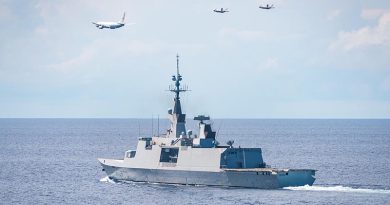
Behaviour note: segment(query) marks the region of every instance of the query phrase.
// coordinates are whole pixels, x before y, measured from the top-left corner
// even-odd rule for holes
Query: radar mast
[[[169,86],[169,91],[173,92],[175,93],[174,102],[173,113],[172,110],[169,112],[169,116],[171,123],[171,131],[173,136],[179,139],[180,135],[186,135],[185,121],[185,117],[186,115],[182,113],[182,111],[180,99],[180,93],[188,91],[188,87],[186,86],[182,86],[180,85],[180,81],[182,81],[182,76],[180,75],[179,66],[179,56],[177,53],[176,58],[177,67],[177,71],[176,75],[172,75],[172,81],[176,82],[175,83],[174,86]]]
[[[179,57],[178,53],[176,56],[177,66],[177,74],[172,76],[172,81],[176,82],[174,86],[170,86],[169,90],[172,92],[176,93],[175,94],[174,102],[175,102],[173,113],[176,114],[182,114],[180,99],[180,92],[184,92],[188,91],[188,87],[186,86],[180,86],[180,81],[182,81],[182,76],[180,75],[179,68]]]

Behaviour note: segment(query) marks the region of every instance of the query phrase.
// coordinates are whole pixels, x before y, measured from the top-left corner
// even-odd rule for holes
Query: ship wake
[[[107,175],[105,178],[104,176],[101,180],[100,178],[100,182],[109,183],[115,184],[116,182],[108,177]]]
[[[335,192],[355,193],[373,193],[386,194],[390,194],[390,190],[384,189],[375,189],[359,188],[355,188],[343,186],[314,186],[304,185],[306,186],[290,187],[286,187],[282,189],[297,191],[316,191]]]

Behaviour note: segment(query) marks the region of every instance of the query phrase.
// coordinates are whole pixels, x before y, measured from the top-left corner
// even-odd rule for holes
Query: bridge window
[[[179,148],[163,148],[161,149],[160,162],[174,163],[177,163]]]
[[[151,150],[152,148],[152,138],[142,138],[142,141],[145,141],[145,149],[147,150]]]
[[[127,152],[126,155],[127,158],[134,158],[136,154],[136,151],[129,151],[131,152]]]

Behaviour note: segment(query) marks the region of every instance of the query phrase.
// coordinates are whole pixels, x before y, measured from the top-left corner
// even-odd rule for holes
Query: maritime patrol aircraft
[[[216,9],[213,10],[214,12],[221,13],[229,12],[228,9],[221,8],[220,10]]]
[[[275,8],[272,4],[270,7],[268,3],[266,6],[259,6],[259,8],[264,9],[271,9]]]
[[[124,23],[125,17],[125,13],[124,13],[122,18],[121,21],[115,22],[92,22],[97,28],[101,29],[105,28],[114,29],[122,27],[126,24]]]

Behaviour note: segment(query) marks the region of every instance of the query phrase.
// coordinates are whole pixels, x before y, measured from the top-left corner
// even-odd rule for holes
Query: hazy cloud
[[[0,113],[9,113],[8,116],[105,117],[111,116],[150,117],[150,107],[165,113],[165,105],[171,105],[166,93],[160,91],[168,82],[170,73],[175,70],[175,56],[178,51],[183,57],[183,71],[191,75],[185,75],[186,82],[195,88],[189,99],[197,99],[218,91],[218,98],[225,103],[223,109],[217,101],[203,104],[200,111],[223,117],[368,117],[390,116],[388,97],[390,83],[388,70],[370,68],[388,68],[389,39],[389,11],[387,3],[375,3],[378,9],[361,10],[360,5],[347,3],[335,4],[326,0],[293,2],[284,0],[274,0],[276,9],[269,11],[260,10],[257,6],[265,2],[250,4],[234,1],[225,2],[232,12],[225,15],[217,15],[211,10],[218,7],[217,3],[198,1],[143,1],[125,0],[107,1],[83,0],[42,0],[24,1],[0,0],[0,69],[1,99],[7,99],[0,108]],[[115,30],[97,29],[90,21],[118,21],[125,10],[127,22],[138,22]],[[239,91],[243,85],[252,94],[248,100],[246,94],[237,92],[237,98],[245,101],[231,101],[231,89],[224,89],[227,85]],[[369,51],[362,49],[357,52],[329,52],[328,46],[342,51],[369,47]],[[66,112],[69,107],[63,100],[73,102],[77,110]],[[287,102],[282,105],[270,111],[269,107],[278,102]],[[231,84],[238,78],[247,79],[240,85]],[[31,92],[48,93],[38,98]],[[373,103],[358,103],[354,106],[354,100],[368,101]],[[257,112],[253,112],[253,107],[264,107]],[[190,102],[184,106],[199,107]],[[80,96],[88,96],[87,104]],[[49,105],[58,102],[57,109]],[[287,100],[297,100],[291,104]],[[233,114],[229,110],[239,110]],[[237,108],[245,107],[244,112]],[[137,86],[145,87],[141,91]],[[135,95],[140,100],[133,100]]]
[[[320,101],[307,101],[287,102],[289,101],[277,103],[275,106],[276,107],[275,111],[282,113],[289,113],[290,116],[294,117],[307,118],[311,118],[311,116],[321,116],[321,118],[345,118],[345,116],[349,116],[351,118],[361,118],[363,115],[367,118],[388,118],[388,114],[386,114],[390,112],[390,103],[387,101],[358,100],[357,100],[324,100]]]
[[[74,57],[73,57],[62,62],[50,65],[48,67],[52,69],[58,70],[64,72],[68,72],[75,69],[78,69],[84,65],[88,65],[86,64],[92,60],[97,50],[93,47],[87,47],[79,54]]]
[[[279,58],[275,57],[270,57],[261,62],[260,64],[257,68],[257,71],[261,73],[280,73],[278,72],[282,70],[278,69],[280,68],[280,63],[281,65]],[[282,71],[285,72],[289,72],[288,69],[286,69]]]
[[[11,13],[11,11],[5,2],[1,1],[0,2],[0,18],[9,16]]]
[[[279,66],[279,60],[277,58],[274,57],[272,58],[267,59],[266,63],[265,61],[265,67],[268,68],[275,68]]]
[[[363,11],[361,13],[361,17],[364,19],[375,19],[379,17],[383,14],[384,14],[389,11],[385,9],[363,9]]]
[[[383,45],[390,45],[390,12],[382,14],[378,19],[377,25],[373,26],[366,26],[354,31],[344,32],[346,31],[339,32],[337,40],[330,45],[330,49],[342,48],[347,51],[357,48],[366,46]]]
[[[390,76],[387,76],[382,82],[381,86],[383,90],[384,89],[386,91],[390,91]]]
[[[241,30],[233,28],[224,28],[219,31],[219,35],[226,38],[234,38],[245,41],[254,41],[264,39],[266,39],[267,36],[265,32],[264,31],[254,30]]]
[[[48,34],[48,28],[44,26],[39,26],[35,28],[34,33],[39,36],[44,36]]]
[[[332,11],[328,12],[327,16],[327,20],[333,20],[339,16],[340,16],[341,12],[341,10],[339,9],[333,9],[335,10],[330,10]]]

